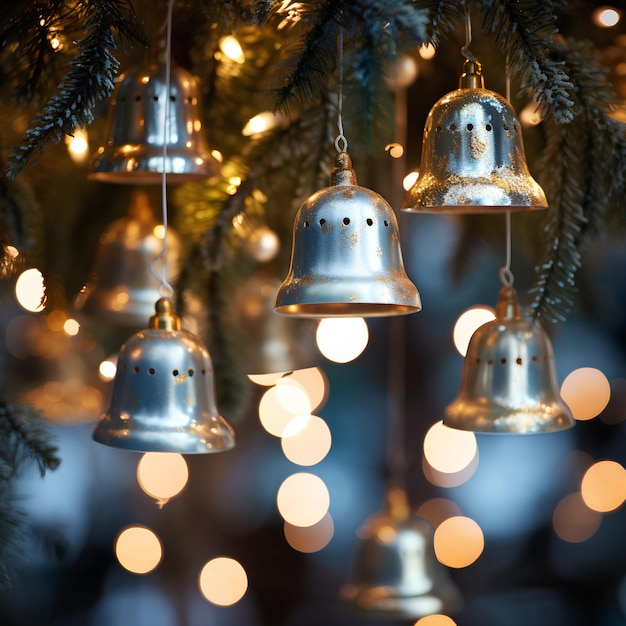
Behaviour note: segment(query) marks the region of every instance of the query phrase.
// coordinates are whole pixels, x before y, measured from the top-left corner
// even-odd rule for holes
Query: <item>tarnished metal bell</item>
[[[553,351],[548,335],[540,325],[522,318],[514,289],[510,287],[502,287],[496,311],[496,319],[479,327],[471,337],[463,366],[460,390],[454,401],[445,408],[443,423],[448,426],[471,431],[501,433],[538,433],[564,430],[572,427],[574,423],[571,411],[561,397],[557,385]]]
[[[145,191],[137,188],[133,192],[128,216],[116,220],[107,227],[99,239],[92,276],[74,300],[74,306],[89,315],[114,325],[141,328],[154,311],[154,302],[158,299],[160,282],[150,270],[151,263],[163,249],[163,236],[156,230],[159,225],[155,219]],[[176,281],[180,267],[180,241],[175,231],[168,226],[168,242],[166,258],[167,276],[168,281]]]
[[[368,518],[358,530],[359,542],[357,546],[351,583],[344,585],[340,588],[340,598],[352,609],[366,612],[373,617],[415,620],[424,616],[437,613],[452,613],[459,609],[462,603],[460,594],[444,567],[435,559],[433,537],[434,533],[431,524],[422,518],[411,515],[405,492],[397,487],[389,491],[386,509]]]
[[[149,327],[132,336],[120,349],[109,409],[98,419],[93,432],[94,440],[105,445],[137,451],[176,452],[183,454],[209,453],[227,450],[235,446],[235,435],[228,423],[219,415],[216,404],[212,363],[207,349],[198,337],[180,328],[180,320],[172,311],[171,300],[162,297],[156,304],[156,314],[150,318]]]
[[[403,264],[396,216],[388,203],[376,192],[358,185],[349,154],[341,151],[336,159],[329,186],[316,192],[308,198],[300,208],[295,219],[290,270],[276,295],[275,309],[277,313],[308,317],[390,316],[417,312],[422,308],[418,291],[407,275]]]
[[[217,163],[209,149],[204,135],[201,117],[200,92],[197,80],[185,69],[172,64],[170,75],[170,88],[167,94],[165,61],[160,61],[136,68],[121,76],[111,104],[108,121],[108,139],[106,144],[98,149],[93,158],[89,179],[108,183],[147,184],[161,183],[163,168],[163,147],[167,137],[166,171],[172,183],[209,177],[217,172]],[[166,133],[165,110],[167,98],[168,121]]]
[[[450,92],[435,103],[428,115],[424,130],[420,171],[418,179],[406,194],[402,210],[409,212],[444,213],[478,213],[542,209],[547,208],[547,199],[543,190],[530,174],[526,161],[520,124],[510,103],[497,93],[485,88],[480,63],[467,60],[457,90]]]

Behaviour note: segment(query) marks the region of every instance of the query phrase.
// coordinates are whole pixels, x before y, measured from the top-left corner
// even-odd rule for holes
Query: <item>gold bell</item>
[[[434,533],[431,524],[425,520],[410,514],[406,494],[402,489],[394,488],[389,491],[386,509],[368,518],[358,530],[360,540],[356,551],[352,582],[340,587],[340,598],[352,609],[377,617],[402,620],[408,619],[413,620],[435,613],[451,613],[459,609],[462,602],[459,592],[443,566],[436,560],[433,541]]]
[[[537,433],[566,430],[575,424],[570,410],[561,397],[557,386],[553,351],[548,335],[539,324],[522,319],[515,291],[512,287],[502,287],[497,305],[496,319],[479,327],[471,337],[463,366],[460,390],[455,400],[444,409],[444,425],[464,430],[499,433]]]
[[[216,405],[212,363],[207,349],[198,337],[180,328],[180,320],[172,311],[171,300],[162,297],[155,304],[156,313],[150,319],[149,327],[132,336],[120,349],[109,409],[98,419],[93,432],[93,439],[102,444],[135,451],[176,452],[183,454],[208,453],[231,449],[235,444],[235,435],[228,423],[219,415]]]
[[[163,148],[167,138],[167,154],[165,158],[165,170],[173,183],[209,177],[217,172],[217,162],[211,154],[202,131],[200,90],[197,81],[187,70],[172,64],[170,76],[169,94],[167,90],[165,61],[159,61],[133,70],[121,76],[110,108],[108,122],[108,142],[98,149],[93,158],[89,179],[108,183],[133,184],[156,184],[161,182],[164,162]],[[168,125],[164,124],[167,105]]]
[[[528,172],[520,124],[510,103],[497,93],[485,88],[480,62],[467,60],[457,90],[450,92],[435,103],[428,115],[424,130],[420,172],[418,179],[406,194],[402,210],[409,212],[442,213],[476,213],[544,209],[548,206],[544,191]]]
[[[117,219],[106,228],[100,237],[92,276],[74,300],[74,306],[89,315],[115,325],[141,328],[154,309],[154,302],[158,299],[160,282],[150,270],[151,263],[163,249],[163,236],[158,236],[157,225],[145,190],[134,189],[128,216]],[[168,280],[174,281],[178,275],[180,263],[180,241],[174,230],[168,227],[168,245],[166,265],[168,269]]]
[[[277,292],[274,310],[278,313],[306,317],[392,316],[417,312],[422,308],[418,291],[405,272],[402,257],[396,216],[389,204],[376,192],[358,185],[349,154],[342,152],[337,155],[330,179],[330,186],[316,192],[306,200],[299,210],[295,219],[291,260],[289,273]]]

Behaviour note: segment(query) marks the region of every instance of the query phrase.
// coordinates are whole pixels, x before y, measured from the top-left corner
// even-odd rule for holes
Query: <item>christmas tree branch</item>
[[[463,5],[456,0],[416,0],[412,3],[417,9],[426,11],[427,23],[427,31],[426,40],[436,47],[440,45],[442,40],[451,32],[456,30],[464,15]]]

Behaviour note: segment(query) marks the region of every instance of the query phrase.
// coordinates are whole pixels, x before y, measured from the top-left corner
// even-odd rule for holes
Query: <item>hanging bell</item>
[[[460,390],[455,400],[446,407],[443,421],[445,425],[463,430],[498,433],[541,433],[568,429],[575,424],[570,410],[561,397],[557,386],[553,350],[548,336],[541,325],[522,319],[514,288],[502,287],[495,319],[479,327],[472,335],[463,366]]]
[[[185,69],[172,64],[168,94],[166,80],[166,65],[164,60],[141,67],[120,76],[116,92],[112,100],[108,120],[108,142],[98,149],[92,160],[92,170],[88,175],[88,179],[109,183],[132,184],[157,184],[161,182],[164,162],[163,148],[167,138],[165,170],[172,183],[206,178],[217,173],[217,163],[206,144],[201,117],[201,99],[197,80]],[[168,98],[167,107],[168,120],[167,131],[165,122],[166,102]]]
[[[105,445],[137,451],[176,452],[183,454],[210,453],[231,449],[235,444],[234,431],[219,414],[216,406],[212,364],[208,351],[199,338],[180,328],[180,320],[172,311],[171,300],[162,297],[156,304],[156,314],[151,317],[149,327],[132,336],[120,349],[109,408],[100,418],[93,431],[94,440]]]
[[[419,311],[421,306],[419,293],[406,274],[403,264],[396,216],[389,204],[378,193],[358,185],[349,155],[345,151],[337,155],[330,179],[330,186],[316,192],[306,200],[299,210],[295,220],[290,270],[287,277],[278,290],[275,302],[275,312],[303,317],[365,317],[402,315]]]
[[[433,542],[434,533],[431,524],[422,518],[411,515],[405,491],[395,487],[389,491],[386,509],[368,518],[358,530],[359,542],[357,546],[351,583],[344,585],[340,588],[340,598],[352,609],[376,617],[401,620],[415,620],[430,614],[452,613],[459,609],[462,603],[460,594],[444,567],[436,560]]]
[[[141,328],[154,311],[154,302],[158,299],[160,282],[151,271],[151,264],[163,249],[163,237],[160,233],[145,191],[140,189],[134,189],[129,210],[129,216],[120,218],[108,226],[100,237],[92,276],[74,300],[74,306],[88,315],[114,325]],[[180,241],[175,231],[168,226],[166,264],[169,281],[176,281],[180,266]]]
[[[402,210],[409,212],[440,213],[482,213],[542,209],[548,208],[545,193],[529,172],[526,161],[520,124],[510,103],[496,92],[485,89],[480,62],[467,60],[457,90],[450,92],[435,103],[428,115],[424,130],[420,172],[417,180],[407,193]]]

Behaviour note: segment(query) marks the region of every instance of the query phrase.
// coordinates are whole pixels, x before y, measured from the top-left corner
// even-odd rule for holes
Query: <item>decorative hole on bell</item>
[[[314,193],[301,206],[295,219],[290,268],[287,276],[277,291],[274,309],[277,313],[309,318],[391,316],[417,312],[422,308],[418,291],[407,275],[403,264],[396,216],[389,204],[376,192],[358,185],[349,155],[344,151],[337,155],[329,186]],[[315,225],[319,224],[320,228],[309,228],[306,224]]]
[[[471,337],[463,366],[459,392],[453,402],[445,408],[443,423],[450,427],[478,432],[531,434],[565,430],[574,426],[574,420],[569,408],[560,396],[551,342],[546,332],[539,323],[522,317],[513,287],[503,287],[500,292],[496,318],[478,328]]]
[[[409,212],[442,213],[483,213],[543,209],[548,208],[545,193],[529,172],[516,114],[509,102],[497,93],[485,88],[480,63],[467,60],[457,89],[447,94],[435,103],[428,115],[423,135],[420,175],[406,195],[402,210]],[[429,133],[428,128],[435,128],[437,133]],[[516,132],[511,135],[508,128],[513,128]],[[469,132],[456,132],[465,129]]]

